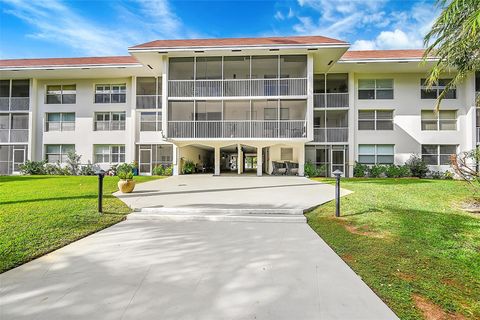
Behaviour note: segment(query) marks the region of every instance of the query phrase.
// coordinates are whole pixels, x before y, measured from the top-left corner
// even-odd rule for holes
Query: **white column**
[[[357,112],[355,104],[355,96],[356,92],[355,83],[355,75],[352,71],[348,75],[348,85],[349,99],[348,122],[348,131],[349,129],[348,138],[348,147],[349,145],[348,154],[348,162],[346,168],[345,176],[348,174],[349,177],[353,177],[353,168],[355,161],[356,151],[355,153],[356,147],[355,137],[356,135],[356,121],[357,117],[356,114]]]
[[[214,150],[214,174],[215,176],[219,176],[220,174],[220,147],[215,147]]]
[[[298,174],[300,176],[304,176],[304,172],[305,156],[305,146],[306,145],[302,144],[298,146],[298,165],[299,163]]]
[[[167,57],[163,56],[162,59],[162,63],[163,65],[161,77],[162,85],[162,93],[161,91],[162,99],[162,126],[163,136],[167,138],[168,124],[168,61]]]
[[[242,172],[243,161],[241,160],[243,156],[241,146],[239,143],[237,146],[238,153],[237,151],[237,173],[239,174],[243,173]]]
[[[257,147],[257,176],[262,176],[262,175],[263,169],[262,171],[263,166],[262,149],[262,147]]]
[[[126,117],[126,132],[131,133],[127,136],[126,151],[126,162],[131,162],[134,160],[140,160],[135,158],[136,150],[137,133],[136,108],[136,77],[132,75],[131,80],[130,109],[130,117],[127,110]]]
[[[179,169],[180,161],[180,153],[177,146],[175,145],[173,145],[172,157],[173,163],[173,175],[177,176],[178,174],[179,176],[180,167]]]
[[[307,57],[307,112],[306,116],[307,124],[307,141],[313,141],[314,137],[314,128],[313,130],[314,124],[314,100],[313,102],[314,96],[313,92],[314,82],[314,63],[313,54],[309,53]]]
[[[37,139],[37,134],[36,130],[37,128],[36,123],[38,114],[37,105],[38,86],[37,79],[31,79],[30,83],[29,102],[29,124],[28,142],[27,159],[32,160],[42,160],[40,159],[36,159],[35,155],[36,149],[36,143],[41,144],[40,139]],[[40,134],[43,134],[43,128],[39,128]]]

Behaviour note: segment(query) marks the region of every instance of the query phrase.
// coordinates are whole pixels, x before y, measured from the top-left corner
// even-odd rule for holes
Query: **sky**
[[[355,50],[423,48],[423,39],[440,11],[433,0],[306,0],[220,1],[130,0],[105,0],[101,1],[79,0],[72,1],[52,0],[0,0],[0,59],[27,58],[126,55],[130,46],[158,39],[282,36],[307,35],[320,35],[348,41]]]

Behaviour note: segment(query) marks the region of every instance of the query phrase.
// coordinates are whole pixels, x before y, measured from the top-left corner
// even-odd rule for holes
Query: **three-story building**
[[[86,58],[0,60],[0,174],[18,173],[20,164],[27,159],[64,163],[68,151],[74,151],[82,156],[82,163],[89,162],[105,169],[116,163],[138,161],[140,174],[151,174],[155,165],[174,165],[174,174],[181,174],[187,162],[194,163],[197,172],[269,174],[285,172],[285,162],[289,171],[303,175],[305,162],[316,164],[327,177],[337,169],[351,177],[355,161],[367,164],[402,164],[413,154],[420,154],[434,170],[446,170],[450,154],[473,149],[479,140],[480,114],[475,107],[475,96],[480,90],[479,74],[472,75],[460,86],[449,92],[438,114],[433,111],[435,100],[452,75],[446,75],[431,89],[425,88],[424,79],[435,58],[421,65],[423,50],[348,51],[349,44],[343,41],[318,36],[297,37],[167,40],[154,41],[129,48],[130,56]]]

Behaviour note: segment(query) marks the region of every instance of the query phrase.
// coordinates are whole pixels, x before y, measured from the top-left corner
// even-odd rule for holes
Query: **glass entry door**
[[[14,145],[13,154],[13,172],[11,173],[20,173],[20,165],[24,163],[26,159],[26,151],[24,147],[23,147],[20,149],[16,149]]]
[[[146,174],[148,175],[152,173],[151,154],[151,149],[140,149],[139,152],[139,173],[142,174]]]
[[[331,164],[331,171],[332,175],[335,170],[339,170],[343,172],[342,176],[345,176],[345,151],[342,145],[342,149],[337,149],[332,148],[331,153],[332,157],[330,158],[332,159]]]

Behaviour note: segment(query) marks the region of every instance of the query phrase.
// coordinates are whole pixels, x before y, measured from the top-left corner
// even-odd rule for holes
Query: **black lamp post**
[[[105,171],[103,170],[100,170],[95,172],[95,173],[98,177],[98,211],[99,213],[103,213],[102,202],[103,204],[103,180],[105,175]]]
[[[340,179],[343,172],[337,169],[333,173],[336,179],[335,194],[336,208],[335,212],[335,216],[338,217],[340,216]]]

